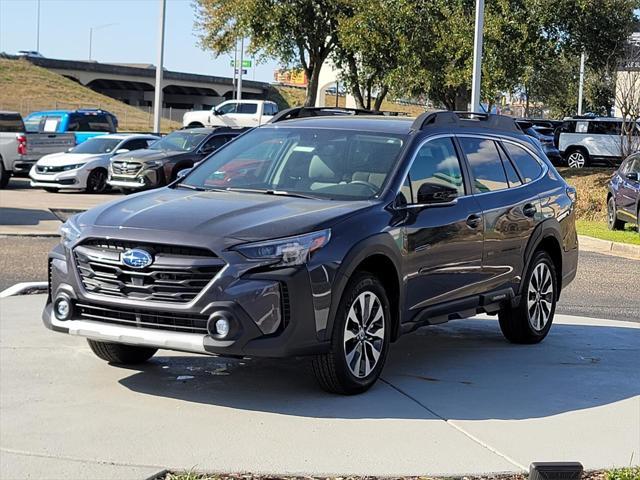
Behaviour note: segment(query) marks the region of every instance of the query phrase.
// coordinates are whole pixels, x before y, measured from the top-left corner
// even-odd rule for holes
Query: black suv
[[[416,328],[483,313],[498,314],[500,328],[509,342],[530,344],[539,342],[549,333],[560,292],[575,276],[579,251],[574,222],[575,190],[562,179],[537,145],[519,130],[512,118],[448,112],[426,113],[416,119],[358,115],[359,111],[345,112],[301,108],[278,113],[273,122],[250,131],[229,143],[178,181],[166,187],[103,205],[69,219],[61,228],[62,242],[51,252],[49,261],[50,295],[42,318],[52,330],[88,337],[92,350],[105,361],[125,364],[146,361],[160,348],[224,356],[277,357],[309,355],[320,386],[332,392],[351,394],[366,391],[380,375],[391,343]]]

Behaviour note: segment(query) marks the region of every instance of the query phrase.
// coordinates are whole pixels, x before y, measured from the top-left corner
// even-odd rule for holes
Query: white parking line
[[[14,295],[18,295],[26,291],[31,290],[46,290],[47,286],[47,282],[21,282],[10,287],[0,292],[0,298],[6,298]]]

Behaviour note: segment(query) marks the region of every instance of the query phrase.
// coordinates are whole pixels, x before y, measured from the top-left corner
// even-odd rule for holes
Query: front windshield
[[[195,188],[212,189],[245,189],[263,191],[280,191],[324,198],[349,199],[368,199],[379,193],[387,176],[392,169],[404,142],[405,136],[385,133],[326,129],[291,128],[260,128],[241,136],[211,156],[183,180],[182,184]]]
[[[118,139],[96,137],[87,140],[70,150],[71,153],[82,154],[103,154],[112,152],[122,140]]]
[[[179,151],[190,151],[197,147],[204,139],[208,134],[205,132],[197,132],[186,130],[184,131],[176,131],[164,137],[151,145],[150,149],[156,150]]]

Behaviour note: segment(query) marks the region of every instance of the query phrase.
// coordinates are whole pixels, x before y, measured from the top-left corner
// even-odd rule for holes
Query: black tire
[[[588,152],[583,148],[571,148],[567,150],[565,157],[567,161],[567,166],[570,168],[584,168],[590,166],[590,157]]]
[[[87,339],[88,344],[95,355],[101,359],[110,363],[127,365],[143,363],[151,358],[157,352],[156,348],[143,347],[114,343],[109,343]]]
[[[107,182],[107,171],[102,168],[96,168],[91,171],[87,179],[87,184],[85,190],[88,193],[98,194],[103,193],[107,190],[109,186]]]
[[[625,222],[618,219],[617,216],[617,212],[615,204],[615,200],[613,196],[610,196],[607,202],[607,223],[609,230],[623,230],[625,226]]]
[[[377,380],[384,366],[389,347],[392,324],[390,306],[384,287],[377,277],[365,272],[353,275],[344,291],[338,307],[334,323],[330,351],[325,354],[315,356],[311,361],[312,370],[321,388],[331,393],[350,395],[362,393],[369,389]],[[362,311],[359,301],[363,294],[365,305],[369,305],[369,312],[364,314],[364,328],[357,322],[348,318],[352,307],[357,315]],[[347,326],[348,324],[351,338],[345,340]],[[351,363],[347,361],[348,354],[347,350],[351,347]],[[370,359],[374,359],[373,366],[367,374],[366,372],[371,366]],[[382,311],[382,318],[378,319],[378,311]],[[357,334],[353,332],[352,327],[359,330]],[[352,369],[357,369],[359,374],[354,374]],[[375,352],[380,356],[375,359]]]
[[[509,304],[502,308],[499,314],[499,324],[504,337],[510,342],[520,344],[533,344],[541,342],[549,332],[553,321],[558,295],[557,277],[555,265],[547,252],[537,250],[532,259],[526,275],[524,278],[521,299],[518,305],[514,307]],[[537,297],[530,297],[530,287],[533,285],[535,291],[535,278],[540,278],[536,272],[539,267],[541,271],[549,273],[551,292]],[[535,305],[531,310],[528,302],[531,298],[541,311],[538,323],[535,316]],[[548,317],[544,323],[542,317],[544,313],[548,313]],[[542,282],[541,289],[545,288],[546,282]],[[537,322],[538,328],[534,326]],[[549,304],[547,312],[547,304]]]
[[[52,193],[58,193],[59,189],[58,188],[46,187],[43,189],[47,192]]]
[[[11,175],[10,171],[5,170],[2,157],[0,157],[0,189],[3,189],[7,187],[10,180]]]

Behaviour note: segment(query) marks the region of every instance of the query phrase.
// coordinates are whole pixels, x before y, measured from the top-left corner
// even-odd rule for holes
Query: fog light
[[[71,313],[72,309],[70,301],[65,297],[61,297],[56,300],[54,305],[55,315],[60,320],[67,320],[71,317]]]
[[[224,318],[219,318],[215,323],[215,327],[217,334],[221,337],[225,337],[229,334],[230,326],[229,322],[228,320]]]

